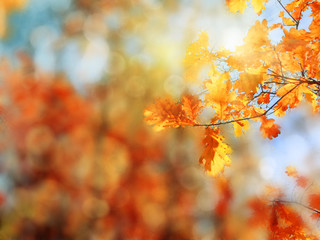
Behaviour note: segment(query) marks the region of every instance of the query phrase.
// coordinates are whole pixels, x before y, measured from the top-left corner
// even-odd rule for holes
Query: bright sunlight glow
[[[223,43],[222,43],[225,48],[231,51],[234,51],[236,47],[237,46],[241,45],[243,42],[243,36],[242,32],[238,29],[234,28],[230,29],[228,29],[224,32],[223,37]]]

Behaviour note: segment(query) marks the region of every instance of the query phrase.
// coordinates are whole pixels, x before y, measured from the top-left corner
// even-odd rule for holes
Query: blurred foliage
[[[235,150],[233,164],[224,177],[216,179],[207,176],[194,159],[200,155],[199,148],[203,129],[176,129],[155,134],[143,121],[143,111],[156,97],[168,95],[178,98],[189,88],[182,81],[182,63],[187,47],[198,31],[195,20],[201,17],[202,10],[210,6],[210,11],[217,11],[221,8],[222,2],[216,7],[207,1],[133,0],[56,0],[46,0],[12,1],[2,0],[0,6],[2,47],[0,100],[1,122],[0,147],[1,151],[0,200],[0,239],[34,240],[39,239],[194,239],[259,239],[266,235],[266,231],[250,229],[248,201],[257,193],[264,194],[264,180],[258,172],[259,162],[251,146],[250,137],[243,136],[239,142],[230,137],[230,142]],[[268,194],[278,192],[271,187],[266,190]],[[184,14],[189,14],[189,17],[178,19]]]

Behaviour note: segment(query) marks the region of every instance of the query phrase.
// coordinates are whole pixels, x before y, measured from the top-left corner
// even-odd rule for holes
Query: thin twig
[[[275,203],[279,202],[280,203],[293,204],[301,206],[314,212],[320,214],[320,210],[313,208],[309,206],[303,204],[299,202],[293,201],[283,200],[279,200],[279,199],[277,200],[271,201]]]
[[[297,25],[298,23],[298,22],[287,10],[281,2],[280,0],[277,0],[278,2],[281,6],[287,13],[292,19],[292,20],[296,22]]]
[[[227,124],[235,122],[238,122],[253,119],[261,117],[265,115],[277,104],[286,96],[299,86],[302,83],[299,83],[280,98],[270,107],[266,110],[265,111],[264,113],[256,115],[257,116],[243,118],[226,121],[217,123],[207,124],[196,124],[192,126],[199,127],[204,127],[215,126]]]

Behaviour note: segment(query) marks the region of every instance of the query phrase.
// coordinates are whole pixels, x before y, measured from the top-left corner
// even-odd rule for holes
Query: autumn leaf
[[[267,21],[265,19],[261,22],[257,20],[254,25],[250,28],[247,35],[244,39],[244,42],[250,47],[253,49],[258,49],[263,46],[267,46],[270,45],[269,34],[269,29],[267,25]]]
[[[230,158],[229,158],[228,154],[231,153],[231,148],[226,144],[223,141],[224,138],[222,136],[218,135],[218,130],[215,130],[210,128],[206,128],[205,139],[204,137],[203,144],[205,145],[205,149],[201,156],[199,160],[199,163],[203,164],[205,169],[208,173],[209,174],[213,176],[217,176],[219,173],[223,172],[225,166],[229,166],[231,162]]]
[[[265,138],[269,137],[267,138],[271,139],[276,137],[280,134],[280,130],[278,129],[281,127],[273,122],[276,120],[272,119],[267,119],[266,116],[263,116],[259,119],[261,119],[261,125],[260,130]]]
[[[184,61],[185,71],[185,79],[189,81],[196,81],[201,70],[204,66],[212,62],[213,58],[213,55],[209,52],[208,48],[209,44],[209,38],[207,33],[203,31],[199,34],[199,39],[191,44],[188,48],[187,51]]]
[[[246,0],[226,0],[226,3],[229,8],[229,11],[235,13],[239,11],[240,13],[244,13],[243,12],[247,6]]]
[[[248,203],[248,205],[251,211],[251,215],[249,219],[249,224],[252,226],[264,226],[264,225],[269,223],[271,219],[271,210],[270,206],[266,200],[258,198],[253,198],[255,199],[251,199]]]
[[[268,0],[251,0],[251,3],[255,12],[259,15],[261,14],[262,10],[266,10],[265,9],[264,3],[268,2]]]
[[[257,101],[258,104],[265,104],[270,102],[270,94],[266,94],[268,93],[260,95]]]
[[[309,195],[309,206],[315,209],[320,211],[320,193],[317,193]],[[318,212],[315,216],[314,214],[313,217],[317,218],[320,217],[320,215]]]
[[[298,177],[298,173],[295,167],[291,166],[287,166],[286,168],[286,172],[289,177],[294,177],[294,178]]]
[[[257,68],[248,68],[243,72],[239,74],[239,78],[233,86],[241,92],[247,93],[245,94],[253,93],[257,92],[258,86],[258,85],[263,83],[266,77],[264,76],[266,73],[266,69],[262,66],[261,66]]]
[[[249,122],[247,121],[236,121],[238,122],[234,122],[233,125],[236,138],[237,137],[241,136],[243,132],[244,131],[248,130],[249,126]]]
[[[307,178],[303,176],[298,176],[296,180],[297,185],[300,187],[305,188],[307,186],[308,182],[308,178]]]
[[[289,108],[293,108],[297,106],[302,100],[305,93],[307,96],[307,100],[309,96],[310,97],[309,101],[313,101],[312,98],[313,98],[312,93],[308,87],[304,84],[289,83],[279,88],[277,92],[277,96],[282,97],[281,101],[275,106],[275,110],[276,110],[275,114],[278,116],[281,116],[283,112],[287,110]],[[311,93],[311,98],[310,96]]]
[[[283,24],[289,26],[295,26],[296,22],[295,24],[295,20],[294,22],[291,18],[288,18],[284,17],[283,20]]]
[[[192,126],[197,123],[196,118],[202,108],[200,101],[190,96],[185,96],[183,99],[183,104],[175,103],[170,97],[158,100],[155,104],[153,104],[146,108],[144,112],[145,120],[148,124],[153,125],[155,130],[159,131],[165,129],[163,128],[172,127],[176,128],[182,126]]]
[[[293,209],[289,206],[285,205],[280,202],[276,202],[273,207],[275,213],[277,218],[277,224],[272,225],[270,229],[273,232],[275,239],[287,239],[291,236],[295,236],[296,239],[306,239],[308,236],[305,232],[306,227],[304,222],[300,215]]]
[[[307,46],[311,39],[311,37],[307,34],[306,30],[302,29],[290,28],[290,30],[284,29],[284,35],[281,42],[280,41],[279,46],[283,48],[283,51],[288,51],[292,53],[295,57],[296,58],[300,59],[300,61],[304,59],[304,55],[306,50],[308,49]]]
[[[196,119],[203,108],[202,103],[202,101],[194,96],[190,95],[187,95],[182,98],[182,109],[190,120],[195,123],[196,123]]]
[[[314,113],[318,112],[319,108],[318,102],[317,99],[317,95],[313,92],[310,90],[304,92],[304,96],[305,100],[311,104],[313,112]]]
[[[235,99],[236,95],[235,91],[231,91],[232,85],[229,79],[230,77],[229,73],[219,73],[221,74],[212,75],[211,78],[211,83],[207,83],[206,86],[209,92],[205,95],[205,99],[207,103],[207,105],[211,106],[216,110],[216,114],[222,119],[223,119],[226,110],[229,104]]]
[[[240,13],[244,13],[243,12],[247,6],[246,0],[226,0],[226,3],[229,8],[229,11],[235,13],[239,11]],[[268,0],[251,0],[251,4],[255,12],[259,15],[261,14],[262,10],[266,9],[265,8],[264,3],[268,2]]]

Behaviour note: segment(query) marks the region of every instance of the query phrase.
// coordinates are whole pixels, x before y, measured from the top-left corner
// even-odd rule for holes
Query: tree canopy
[[[279,146],[287,127],[280,121],[289,118],[300,105],[309,105],[310,113],[300,127],[291,120],[292,127],[302,132],[311,130],[317,140],[316,122],[319,109],[319,18],[320,2],[313,0],[252,0],[202,1],[166,0],[0,0],[0,124],[0,239],[46,239],[50,240],[89,239],[170,239],[319,239],[320,189],[319,169],[314,167],[314,175],[308,174],[290,158],[285,161],[280,177],[285,184],[273,181],[277,176],[270,174],[271,164],[284,164],[262,154],[270,150],[265,142]],[[249,21],[253,19],[243,39],[231,31],[240,29],[227,27],[231,21]],[[290,144],[297,149],[307,144],[294,135]],[[317,150],[312,153],[305,150],[310,156],[305,161],[306,165],[317,161]],[[211,37],[210,27],[221,32]],[[303,156],[293,151],[287,158]],[[257,147],[259,141],[265,139],[264,146]],[[318,148],[319,141],[310,147]],[[278,9],[277,17],[271,16]]]
[[[210,40],[206,32],[199,33],[198,39],[188,47],[184,60],[186,85],[190,81],[198,86],[196,91],[191,94],[187,92],[178,102],[169,97],[159,99],[145,109],[145,119],[148,124],[154,125],[154,129],[159,130],[169,127],[180,128],[194,127],[206,128],[202,136],[204,149],[199,158],[199,163],[204,166],[205,172],[214,177],[223,178],[224,169],[232,164],[230,156],[232,150],[226,142],[226,138],[220,129],[226,125],[232,125],[234,130],[234,136],[239,137],[247,131],[252,121],[260,122],[260,130],[263,137],[271,140],[277,137],[281,133],[280,128],[275,119],[281,118],[289,111],[297,107],[303,100],[311,105],[314,114],[319,113],[319,86],[320,82],[319,47],[320,5],[319,1],[307,0],[294,0],[285,5],[279,0],[278,4],[283,9],[279,13],[279,21],[257,20],[248,31],[241,45],[232,50],[221,48],[215,50],[210,44]],[[313,217],[317,219],[319,214],[318,193],[308,191],[311,182],[306,176],[301,176],[293,166],[288,166],[286,172],[288,176],[296,179],[297,187],[305,189],[300,201],[287,200],[284,192],[280,191],[275,194],[273,189],[262,197],[250,200],[248,205],[252,212],[248,223],[253,229],[257,227],[267,229],[265,237],[269,239],[319,239],[310,230],[307,223],[296,209],[297,206],[313,212]],[[226,3],[232,13],[242,13],[248,4],[252,6],[255,12],[259,15],[265,10],[264,1],[227,0]],[[278,41],[271,41],[270,32],[275,30],[281,32],[282,38]],[[237,235],[224,228],[225,232],[220,235],[221,239],[232,239]],[[204,122],[200,115],[207,109],[213,110],[209,121]],[[300,24],[303,18],[309,18],[311,23],[307,26],[301,29]],[[250,239],[261,239],[253,234]],[[224,198],[223,203],[225,208],[228,201]],[[228,192],[227,198],[232,198]]]

